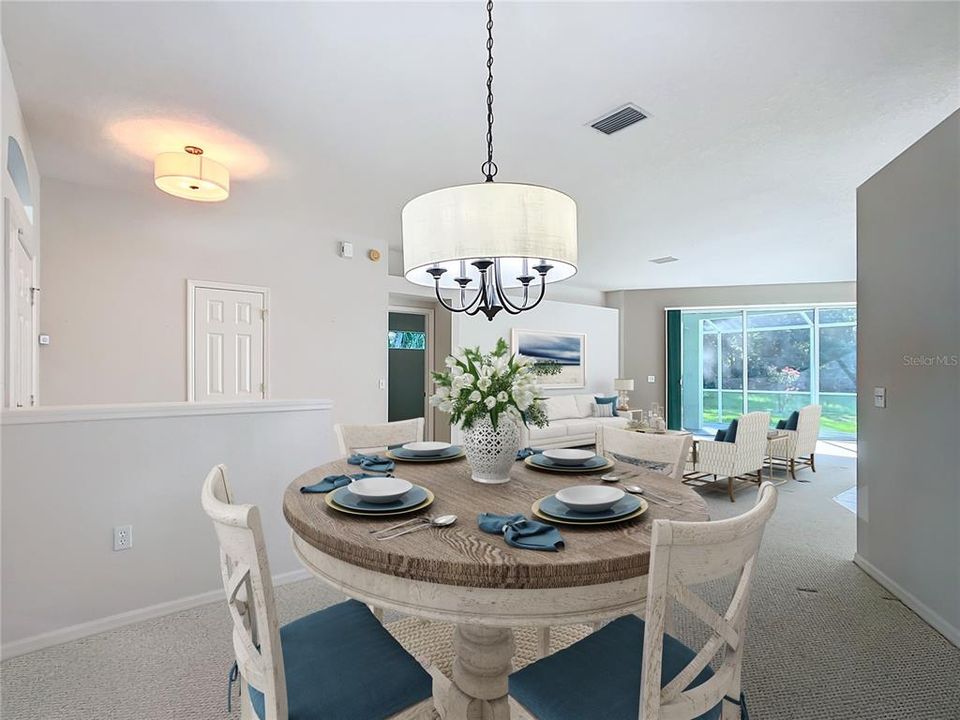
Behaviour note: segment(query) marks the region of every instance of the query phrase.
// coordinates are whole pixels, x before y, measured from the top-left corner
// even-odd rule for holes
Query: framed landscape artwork
[[[517,329],[512,329],[511,348],[515,354],[537,361],[553,361],[560,364],[561,371],[558,375],[544,376],[541,387],[549,389],[554,388],[580,388],[585,386],[585,335],[576,333],[549,332]]]

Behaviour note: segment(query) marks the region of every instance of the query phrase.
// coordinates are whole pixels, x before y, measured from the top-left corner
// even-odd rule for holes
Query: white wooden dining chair
[[[218,465],[208,473],[201,492],[201,505],[214,524],[220,545],[221,571],[229,612],[233,622],[233,645],[241,683],[243,720],[313,720],[317,718],[392,718],[407,720],[432,717],[431,676],[414,660],[360,602],[350,600],[316,612],[279,628],[259,511],[256,506],[234,504],[224,465]],[[368,692],[375,685],[378,692]]]
[[[738,480],[747,480],[759,483],[766,458],[767,446],[767,434],[769,426],[769,412],[752,412],[741,416],[738,420],[735,441],[731,442],[719,440],[699,440],[697,444],[697,463],[693,472],[684,475],[684,483],[701,487],[725,478],[727,492],[732,503],[734,499],[734,482]]]
[[[815,460],[815,454],[820,428],[821,406],[814,404],[800,408],[796,429],[779,429],[779,432],[786,433],[787,437],[784,443],[778,447],[783,448],[784,456],[775,454],[772,460],[789,471],[795,481],[797,465],[810,467],[812,471],[816,473]]]
[[[424,417],[378,424],[360,425],[353,425],[335,424],[334,429],[338,443],[340,454],[346,456],[356,452],[377,452],[382,451],[393,445],[424,440]]]
[[[777,504],[777,490],[771,482],[762,483],[755,506],[742,515],[714,522],[686,522],[658,519],[653,521],[645,619],[630,615],[619,619],[565,649],[529,665],[510,677],[510,690],[516,716],[528,720],[568,720],[572,718],[601,718],[616,720],[731,720],[741,716],[741,676],[749,597],[763,531]],[[669,633],[674,602],[709,628],[709,637],[698,651],[691,648]],[[738,574],[730,603],[722,615],[691,588]]]
[[[635,465],[647,472],[655,472],[681,481],[692,444],[692,435],[662,434],[642,433],[606,426],[599,429],[597,436],[597,454],[617,461]],[[538,627],[537,631],[538,643],[538,657],[544,657],[549,653],[551,632],[551,627]],[[601,627],[603,623],[598,622],[593,624],[594,631]]]
[[[692,435],[640,433],[622,429],[604,426],[598,436],[597,453],[606,457],[635,465],[646,470],[681,480],[692,443]]]

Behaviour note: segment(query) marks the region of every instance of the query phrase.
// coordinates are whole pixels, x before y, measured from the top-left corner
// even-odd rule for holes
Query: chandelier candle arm
[[[486,3],[487,19],[487,98],[487,158],[481,167],[485,182],[444,188],[420,195],[407,203],[402,212],[404,275],[412,283],[434,287],[439,302],[449,311],[475,315],[482,312],[490,321],[502,310],[512,315],[536,308],[544,298],[547,284],[568,279],[577,273],[577,210],[575,201],[564,193],[542,186],[517,183],[494,183],[499,168],[494,159],[493,130],[493,1]],[[540,289],[536,300],[531,302],[530,286],[540,277]],[[522,299],[519,303],[508,298],[507,290],[522,289]],[[453,291],[460,301],[446,301],[442,291]]]

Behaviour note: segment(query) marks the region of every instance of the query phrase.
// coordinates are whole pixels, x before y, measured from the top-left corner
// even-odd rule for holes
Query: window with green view
[[[734,418],[748,411],[770,412],[772,424],[799,408],[812,403],[822,405],[821,438],[852,439],[856,437],[856,307],[852,305],[739,309],[681,311],[682,423],[686,429],[708,432],[724,427]]]
[[[419,331],[414,331],[398,330],[398,331],[388,331],[388,349],[425,350],[425,332]]]

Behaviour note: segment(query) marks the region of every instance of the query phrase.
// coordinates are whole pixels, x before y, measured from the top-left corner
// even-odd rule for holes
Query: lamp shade
[[[481,280],[478,271],[470,263],[478,259],[499,260],[499,274],[502,287],[521,287],[518,277],[532,275],[531,268],[543,262],[553,267],[545,278],[547,283],[565,280],[577,273],[577,210],[575,201],[563,192],[540,186],[512,183],[486,182],[445,188],[421,195],[407,203],[402,212],[402,229],[405,278],[416,284],[434,286],[435,278],[426,271],[432,268],[447,269],[438,282],[440,288],[459,288],[456,277],[472,278],[471,287],[476,288]]]
[[[634,391],[634,379],[629,379],[619,378],[614,380],[614,389],[618,391]]]
[[[159,154],[155,160],[154,177],[156,186],[161,190],[177,197],[203,202],[216,202],[225,200],[229,195],[230,182],[228,168],[199,154],[193,154],[186,152],[169,152]]]

